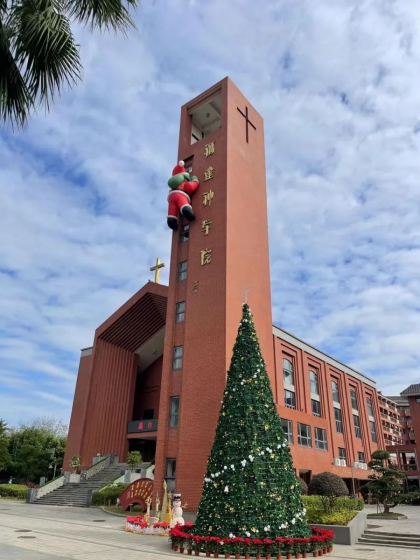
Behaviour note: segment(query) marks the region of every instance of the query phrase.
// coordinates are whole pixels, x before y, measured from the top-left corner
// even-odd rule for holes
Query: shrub
[[[0,497],[12,497],[24,500],[26,497],[28,489],[28,486],[24,485],[12,484],[0,484]]]
[[[342,478],[330,472],[324,472],[315,476],[311,481],[308,489],[310,495],[338,497],[346,496],[350,495],[348,489]]]
[[[345,526],[357,515],[357,511],[338,511],[331,513],[324,513],[312,508],[307,510],[307,522],[312,524],[316,524],[337,525]]]
[[[308,486],[306,482],[302,478],[298,477],[297,478],[297,479],[301,486],[301,491],[302,495],[307,495],[308,493]]]
[[[140,452],[138,451],[133,451],[128,453],[127,458],[127,462],[126,460],[128,467],[132,470],[134,470],[139,467],[142,463],[142,456]]]
[[[349,497],[341,497],[335,499],[333,505],[333,511],[359,511],[363,510],[364,506],[364,502],[362,498],[356,499]],[[307,509],[316,509],[325,513],[324,508],[324,504],[323,497],[319,496],[312,495],[310,496],[302,496],[303,503]]]
[[[92,505],[96,506],[101,505],[116,505],[117,500],[120,495],[125,489],[129,484],[119,483],[112,486],[106,486],[104,489],[94,492],[92,498]]]
[[[420,505],[420,491],[415,491],[404,494],[402,494],[398,497],[398,501],[400,504],[419,505]]]

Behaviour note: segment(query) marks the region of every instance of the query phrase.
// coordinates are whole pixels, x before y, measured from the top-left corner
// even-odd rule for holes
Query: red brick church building
[[[196,220],[191,223],[181,220],[177,231],[172,232],[169,287],[150,281],[96,330],[93,347],[82,350],[64,465],[75,454],[80,454],[83,467],[89,467],[97,454],[115,453],[123,462],[129,450],[140,450],[145,460],[155,460],[155,480],[158,488],[167,480],[169,487],[182,493],[191,510],[196,508],[200,497],[207,458],[210,453],[245,292],[254,316],[257,332],[271,382],[275,401],[289,441],[297,474],[308,481],[316,473],[327,470],[342,476],[351,488],[367,476],[366,464],[373,450],[385,447],[375,382],[300,340],[272,325],[263,119],[230,80],[226,78],[182,107],[178,159],[185,161],[185,167],[199,178],[200,185],[192,200]]]

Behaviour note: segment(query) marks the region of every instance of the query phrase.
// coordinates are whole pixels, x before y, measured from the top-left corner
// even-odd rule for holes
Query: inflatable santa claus
[[[182,160],[173,168],[172,176],[168,181],[168,185],[171,190],[168,196],[168,212],[167,223],[170,229],[176,230],[178,227],[179,213],[188,221],[191,222],[195,220],[195,216],[191,204],[191,197],[199,186],[199,182],[197,176],[191,176],[186,171]]]

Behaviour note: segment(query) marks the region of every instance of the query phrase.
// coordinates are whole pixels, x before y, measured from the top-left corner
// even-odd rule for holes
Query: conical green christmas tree
[[[274,401],[269,380],[257,337],[251,312],[248,305],[244,303],[242,316],[235,344],[214,442],[207,467],[202,496],[193,533],[204,536],[265,538],[284,537],[307,537],[310,533],[305,517],[306,511],[302,503],[300,485],[296,479],[291,456]]]

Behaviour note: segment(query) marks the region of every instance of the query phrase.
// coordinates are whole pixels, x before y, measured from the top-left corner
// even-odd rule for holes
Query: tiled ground
[[[126,533],[123,529],[125,519],[109,515],[96,508],[85,509],[47,506],[37,506],[10,502],[0,502],[0,560],[84,560],[88,559],[109,560],[119,559],[130,560],[162,560],[180,557],[171,551],[167,539],[163,537],[150,537]],[[383,547],[336,546],[333,553],[327,557],[332,560],[342,559],[351,560],[404,560],[409,556],[410,560],[420,560],[420,550],[409,551]],[[420,508],[409,507],[398,509],[403,513],[408,513],[410,519],[405,522],[383,522],[375,521],[375,525],[381,525],[381,530],[388,530],[404,532],[420,531]]]

